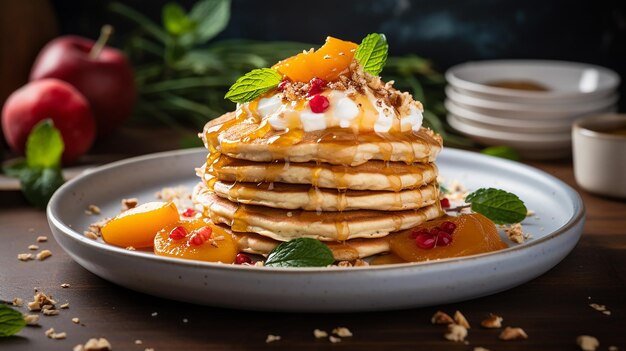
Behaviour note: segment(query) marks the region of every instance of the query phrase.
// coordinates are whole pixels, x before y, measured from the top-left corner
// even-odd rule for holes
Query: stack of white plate
[[[550,159],[566,157],[571,154],[571,128],[574,120],[585,115],[615,111],[619,97],[616,91],[620,81],[619,75],[613,71],[602,67],[580,63],[556,61],[524,60],[496,60],[464,63],[451,68],[445,73],[449,84],[446,89],[447,98],[445,104],[448,111],[447,119],[451,127],[470,138],[484,145],[505,145],[514,148],[525,158],[542,159]],[[503,82],[510,84],[529,83],[536,88],[541,87],[545,90],[526,90],[498,87]]]

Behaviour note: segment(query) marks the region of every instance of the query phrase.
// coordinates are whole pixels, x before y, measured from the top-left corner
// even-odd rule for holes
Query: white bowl
[[[446,78],[451,85],[483,95],[486,99],[490,96],[509,97],[514,97],[521,101],[525,98],[529,102],[540,100],[559,101],[563,102],[572,100],[591,99],[603,96],[616,89],[620,82],[620,78],[617,73],[609,69],[599,66],[581,63],[561,61],[533,60],[493,60],[490,61],[469,62],[452,67],[446,73]],[[550,91],[529,91],[494,87],[484,84],[500,80],[517,80],[532,81],[548,87]]]
[[[449,84],[459,93],[470,97],[489,100],[494,102],[517,103],[530,104],[539,106],[546,105],[564,104],[581,105],[587,104],[588,102],[609,97],[611,95],[615,94],[616,90],[609,90],[604,93],[595,95],[566,98],[544,99],[546,98],[530,98],[515,96],[504,96],[488,94],[465,89],[455,85]]]
[[[470,138],[484,145],[495,146],[503,145],[511,147],[518,151],[521,156],[528,159],[557,159],[571,156],[571,136],[568,134],[544,134],[507,132],[498,130],[494,130],[475,125],[465,122],[452,114],[448,114],[447,119],[448,123],[456,130]]]
[[[479,124],[487,128],[497,130],[533,133],[570,133],[572,122],[568,120],[554,119],[541,120],[519,119],[510,118],[507,116],[496,116],[481,114],[465,108],[449,99],[446,99],[444,103],[447,110],[452,114],[462,120]]]
[[[516,103],[500,102],[477,98],[464,95],[455,90],[452,86],[447,86],[445,91],[448,98],[458,104],[472,111],[489,115],[505,115],[511,118],[543,119],[547,118],[554,119],[567,119],[572,120],[578,117],[593,113],[614,109],[614,107],[619,98],[618,94],[613,94],[601,99],[589,101],[587,104],[579,105],[566,104],[544,105],[539,105]]]

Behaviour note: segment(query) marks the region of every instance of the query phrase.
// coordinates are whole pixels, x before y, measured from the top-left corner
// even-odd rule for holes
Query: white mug
[[[626,114],[600,114],[586,117],[576,120],[573,126],[572,133],[574,169],[575,180],[580,187],[590,192],[606,196],[626,198]]]

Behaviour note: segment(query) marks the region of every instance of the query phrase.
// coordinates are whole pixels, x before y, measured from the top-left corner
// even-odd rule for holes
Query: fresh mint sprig
[[[270,90],[278,86],[282,79],[282,76],[276,70],[268,68],[254,69],[241,77],[232,85],[227,93],[226,92],[225,98],[237,103],[242,103],[250,101]]]
[[[23,317],[22,313],[4,304],[0,303],[0,337],[7,337],[13,335],[17,333],[27,325]]]
[[[489,188],[481,188],[467,195],[464,201],[470,204],[472,210],[481,214],[488,218],[496,224],[509,224],[518,223],[525,219],[528,211],[522,200],[514,194],[499,189]]]
[[[318,240],[310,238],[297,238],[287,242],[283,242],[271,251],[266,260],[264,265],[272,267],[324,267],[333,263],[334,259],[332,253],[329,248]]]
[[[54,126],[52,120],[47,119],[38,123],[32,130],[27,140],[26,147],[26,160],[18,162],[3,170],[7,175],[19,178],[23,194],[29,202],[36,207],[45,208],[53,193],[62,185],[64,181],[61,170],[61,157],[64,149],[64,145],[62,137],[60,133]]]
[[[385,65],[388,54],[388,46],[386,38],[384,34],[373,33],[366,36],[359,45],[356,50],[354,58],[358,61],[365,71],[375,76],[379,75]]]

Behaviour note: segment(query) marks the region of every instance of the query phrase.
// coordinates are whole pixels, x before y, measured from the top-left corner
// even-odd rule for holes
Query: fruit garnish
[[[385,65],[388,53],[388,45],[384,34],[373,33],[368,35],[367,35],[359,45],[354,56],[357,61],[358,61],[365,71],[375,76],[379,75]]]
[[[225,97],[225,98],[238,103],[242,103],[250,101],[272,89],[276,88],[281,82],[283,77],[276,70],[268,68],[254,69],[238,79],[230,88]]]
[[[237,253],[235,260],[235,264],[250,264],[252,263],[252,259],[248,256],[244,254],[240,253],[238,255]]]
[[[187,217],[191,217],[195,216],[196,212],[194,209],[190,208],[189,208],[183,212],[182,215],[182,216]]]
[[[276,267],[323,267],[332,264],[334,260],[332,253],[329,248],[318,240],[310,238],[298,238],[280,244],[270,252],[265,262],[265,266]]]
[[[528,211],[522,200],[514,194],[499,189],[489,188],[482,188],[473,192],[466,196],[465,201],[470,204],[472,210],[482,214],[497,224],[507,224],[518,223],[525,219]]]
[[[322,95],[314,95],[309,101],[309,105],[311,109],[312,112],[317,113],[323,113],[330,105],[328,98]]]
[[[154,251],[156,255],[212,262],[234,263],[237,255],[237,246],[231,235],[226,232],[222,228],[206,222],[200,219],[192,220],[187,220],[172,224],[160,230],[154,237]],[[181,238],[179,238],[180,233],[187,233]],[[173,233],[176,233],[175,237],[171,237]]]
[[[329,36],[323,46],[316,51],[307,51],[281,61],[272,67],[285,76],[293,81],[308,82],[315,77],[328,81],[336,80],[340,74],[347,70],[354,56],[354,53],[357,48],[357,44],[347,41],[340,40]]]
[[[440,201],[441,207],[444,208],[449,208],[450,206],[450,202],[448,198],[441,198]]]
[[[120,214],[106,224],[102,229],[102,236],[105,242],[117,246],[125,248],[131,246],[135,248],[141,248],[152,247],[155,234],[163,228],[179,222],[179,216],[178,211],[174,203],[170,202],[149,202],[126,211]]]
[[[307,94],[307,96],[313,96],[318,94],[322,92],[322,90],[326,87],[327,83],[327,82],[319,78],[315,77],[310,80],[309,85],[309,90]]]

